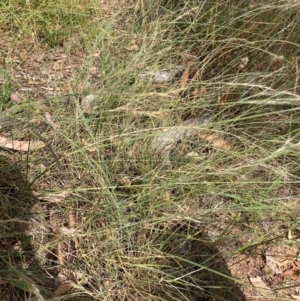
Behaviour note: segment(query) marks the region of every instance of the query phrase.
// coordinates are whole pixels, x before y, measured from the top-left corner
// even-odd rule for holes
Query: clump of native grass
[[[169,1],[128,3],[128,11],[122,11],[123,24],[120,19],[99,21],[98,35],[90,37],[90,51],[100,52],[102,77],[97,89],[88,92],[97,95],[90,113],[85,115],[80,109],[80,102],[85,94],[64,95],[41,102],[34,99],[15,110],[15,119],[30,115],[29,108],[39,107],[35,114],[42,116],[50,108],[55,113],[53,123],[43,122],[36,131],[49,143],[47,148],[26,156],[25,172],[30,187],[41,195],[27,211],[32,223],[20,241],[31,235],[30,247],[36,264],[44,273],[45,278],[56,279],[60,274],[72,281],[72,290],[64,292],[63,299],[89,298],[99,300],[239,300],[238,287],[226,266],[225,258],[231,254],[253,248],[275,238],[285,237],[287,229],[297,229],[299,212],[296,195],[299,183],[299,108],[299,79],[298,64],[300,5],[290,1],[265,1],[256,5],[243,1],[198,1],[188,0],[173,4]],[[178,145],[170,155],[170,163],[151,151],[151,140],[163,128],[176,125],[186,118],[198,116],[208,111],[214,116],[207,130],[231,147],[227,150],[215,148],[209,141],[195,137]],[[38,281],[29,258],[19,256],[15,269],[23,286],[15,286],[36,295],[36,286],[48,297],[53,296],[56,286],[47,280]],[[180,85],[180,81],[159,86],[139,80],[140,72],[175,68],[187,70],[190,80]],[[75,87],[90,74],[86,67],[71,84]],[[72,16],[82,25],[91,20],[76,10]],[[73,23],[72,18],[63,23],[68,34],[64,39],[72,37]],[[53,197],[53,192],[64,193],[62,199]],[[1,269],[3,280],[8,269],[7,265]],[[8,222],[4,222],[1,231],[7,233]],[[53,11],[56,17],[63,11],[56,7]],[[35,31],[43,27],[37,21]],[[93,58],[87,56],[87,67]],[[4,253],[3,261],[11,262]],[[14,288],[15,282],[8,280],[10,286]],[[44,33],[42,37],[49,37],[52,33]],[[17,248],[19,253],[25,249]]]

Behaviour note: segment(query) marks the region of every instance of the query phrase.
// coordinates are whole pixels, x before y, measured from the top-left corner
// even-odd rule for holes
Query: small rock
[[[169,153],[176,145],[181,139],[186,139],[190,137],[196,133],[197,129],[195,129],[195,126],[204,126],[210,121],[212,117],[210,113],[206,112],[198,118],[190,118],[183,122],[183,125],[175,126],[168,128],[164,130],[153,140],[152,144],[156,152],[164,154],[168,156]]]
[[[84,113],[89,114],[93,112],[94,106],[94,100],[99,96],[96,94],[90,94],[83,99],[81,103],[81,108]]]
[[[164,70],[156,72],[151,71],[140,74],[140,79],[141,79],[146,82],[149,81],[155,84],[162,84],[167,82],[171,82],[175,80],[180,77],[180,75],[182,72],[182,70],[178,69],[172,69],[170,70]]]

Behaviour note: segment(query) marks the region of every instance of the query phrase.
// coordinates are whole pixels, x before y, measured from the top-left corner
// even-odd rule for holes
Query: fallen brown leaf
[[[297,275],[299,271],[292,269],[288,269],[290,270],[287,270],[283,272],[282,271],[282,275],[281,273],[282,277],[294,280],[296,281],[297,280],[299,275]]]
[[[200,93],[202,96],[207,94],[207,90],[204,88],[202,88],[200,92]]]
[[[46,195],[41,194],[35,191],[32,192],[35,197],[40,200],[47,201],[53,203],[59,203],[63,201],[68,195],[69,197],[70,192],[66,191],[65,191],[58,193],[54,193]]]
[[[70,280],[66,280],[61,283],[60,284],[56,290],[55,289],[54,295],[57,296],[64,294],[68,292],[74,288],[75,284],[74,282]]]
[[[76,215],[74,211],[71,211],[68,216],[69,222],[69,227],[71,228],[75,228],[76,226]]]
[[[56,214],[52,212],[50,213],[50,217],[49,221],[51,229],[53,232],[53,233],[57,234],[57,229],[58,227],[55,215]]]
[[[81,234],[81,231],[73,228],[61,227],[56,227],[55,230],[56,231],[59,233],[66,235],[72,236],[76,236]]]
[[[39,81],[35,80],[31,80],[27,83],[30,85],[39,85],[42,83]]]
[[[131,181],[129,177],[125,176],[120,178],[119,177],[118,181],[121,185],[125,186],[129,186],[131,185]]]
[[[64,258],[63,256],[62,247],[60,243],[57,245],[56,253],[57,259],[60,265],[63,265],[64,263]]]
[[[222,95],[218,96],[218,102],[221,106],[222,110],[224,108],[227,103],[229,93],[229,89],[227,89],[225,93]]]
[[[84,149],[91,153],[97,152],[97,146],[96,148],[95,143],[89,143],[85,140],[83,138],[83,141]]]
[[[182,89],[186,87],[187,84],[189,79],[190,71],[189,66],[183,73],[180,80],[180,85]]]
[[[196,88],[194,88],[191,93],[191,96],[194,97],[198,96],[199,94],[199,90]]]
[[[25,152],[34,150],[38,150],[45,147],[45,144],[41,141],[26,141],[14,140],[1,136],[0,137],[0,147],[6,148],[18,151],[25,151]]]
[[[60,284],[68,280],[68,278],[65,274],[60,271],[54,278],[55,286],[57,289],[60,285]]]
[[[199,137],[202,139],[207,141],[212,144],[213,148],[218,149],[216,150],[230,151],[231,149],[231,148],[228,144],[224,139],[218,137],[216,134],[210,135],[207,136],[207,135],[200,133],[198,133],[198,137]]]
[[[274,296],[274,293],[272,289],[265,284],[265,283],[260,276],[256,276],[258,277],[250,277],[249,279],[251,283],[257,290],[262,296],[269,298],[272,296]]]
[[[53,128],[59,128],[59,126],[53,122],[51,114],[48,112],[45,113],[45,118],[48,122]]]
[[[21,103],[21,99],[20,98],[17,94],[13,93],[10,95],[11,102],[12,101],[16,104],[20,104]]]
[[[123,48],[125,48],[125,50],[130,51],[134,51],[135,52],[139,50],[139,49],[138,45],[134,44],[131,45]]]
[[[123,48],[125,48],[125,50],[130,51],[137,51],[139,50],[139,46],[137,44],[137,36],[135,35],[133,35],[132,39],[128,46]]]
[[[20,58],[25,62],[26,61],[28,57],[28,53],[26,49],[24,49],[20,54]]]

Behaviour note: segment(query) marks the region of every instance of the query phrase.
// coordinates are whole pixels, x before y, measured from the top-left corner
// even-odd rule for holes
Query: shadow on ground
[[[218,241],[212,242],[211,238],[201,232],[198,225],[188,221],[172,226],[166,237],[166,243],[164,250],[168,258],[172,258],[167,265],[162,268],[162,277],[157,293],[163,300],[216,301],[226,300],[237,301],[246,301],[237,284],[232,277],[224,259],[221,255],[217,247]]]
[[[0,291],[1,300],[9,301],[20,300],[35,300],[30,298],[42,296],[47,297],[52,289],[53,296],[54,283],[50,276],[41,268],[36,259],[32,244],[32,239],[27,231],[30,225],[30,221],[32,208],[37,201],[32,194],[31,187],[22,174],[22,164],[15,162],[9,162],[5,157],[0,157],[1,166],[0,175],[0,204],[1,208],[0,213],[0,255],[1,259],[0,264]]]

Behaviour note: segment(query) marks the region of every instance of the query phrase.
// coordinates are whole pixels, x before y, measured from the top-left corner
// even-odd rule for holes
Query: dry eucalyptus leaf
[[[126,176],[119,178],[118,181],[121,185],[125,186],[129,186],[131,185],[131,181],[129,177],[127,176]]]
[[[231,148],[227,142],[223,139],[218,137],[216,134],[210,135],[208,135],[208,136],[204,134],[198,133],[198,137],[199,137],[204,140],[208,141],[213,147],[214,148],[218,150],[229,151],[231,150]]]
[[[1,136],[0,137],[0,147],[6,148],[17,151],[23,151],[27,152],[29,151],[38,150],[45,147],[45,144],[41,141],[26,141],[14,140]]]
[[[20,98],[17,94],[13,93],[10,95],[11,102],[12,101],[16,104],[20,104],[22,102]]]
[[[70,192],[66,191],[65,191],[58,193],[54,193],[46,195],[40,194],[37,192],[33,191],[33,194],[37,199],[50,202],[51,203],[59,203],[63,201],[68,195],[69,197]]]
[[[71,228],[75,228],[77,223],[76,214],[74,211],[71,211],[68,216],[69,222],[69,227]]]
[[[268,298],[273,297],[275,297],[274,294],[273,290],[265,284],[265,283],[260,276],[256,276],[258,277],[250,277],[249,279],[251,283],[257,290],[261,295]]]
[[[84,146],[84,149],[91,153],[97,152],[97,147],[96,149],[95,143],[91,143],[87,142],[84,138],[82,141]]]
[[[57,288],[61,285],[60,284],[68,280],[68,278],[65,274],[60,271],[56,276],[54,279],[56,289]]]
[[[180,85],[182,89],[185,88],[188,82],[190,73],[190,71],[188,67],[183,73],[181,77],[180,84]]]
[[[57,246],[56,253],[57,259],[59,264],[62,265],[64,264],[64,258],[62,250],[62,245],[59,243]]]
[[[65,235],[74,236],[80,235],[82,232],[79,230],[73,228],[61,227],[56,227],[55,229],[57,232]]]
[[[54,128],[59,128],[59,126],[53,122],[51,114],[48,112],[46,112],[45,115],[45,117],[48,123]]]
[[[138,45],[134,44],[133,44],[131,45],[130,45],[126,47],[125,48],[124,46],[125,50],[130,51],[138,51],[139,49]]]
[[[58,287],[55,291],[54,295],[57,296],[64,294],[70,291],[75,287],[75,283],[74,282],[70,280],[65,280],[67,281],[63,281]]]
[[[129,51],[133,51],[135,52],[139,50],[139,46],[137,44],[137,36],[135,35],[133,36],[131,41],[127,47],[123,47],[125,48],[125,50]]]

